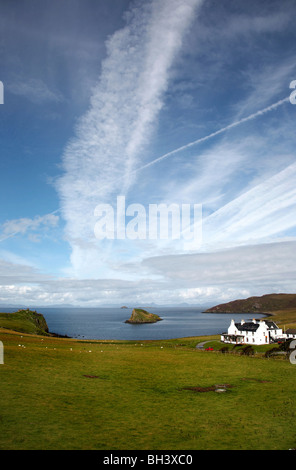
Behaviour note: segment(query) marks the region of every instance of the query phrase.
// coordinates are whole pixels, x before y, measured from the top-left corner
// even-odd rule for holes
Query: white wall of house
[[[265,344],[269,344],[272,340],[276,340],[284,336],[281,328],[271,329],[268,325],[264,320],[258,322],[254,319],[251,321],[258,326],[257,330],[253,331],[244,330],[243,327],[240,331],[235,324],[234,320],[231,320],[231,323],[228,329],[228,335],[235,336],[240,336],[239,341],[248,344],[258,344],[256,345]],[[235,338],[227,338],[225,334],[225,336],[221,335],[221,340],[225,342],[233,343],[237,342]],[[246,321],[241,320],[242,328]]]

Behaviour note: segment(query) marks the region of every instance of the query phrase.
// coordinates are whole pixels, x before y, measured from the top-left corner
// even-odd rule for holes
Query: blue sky
[[[0,105],[1,177],[0,262],[0,304],[31,305],[71,304],[85,306],[116,304],[211,304],[249,296],[277,292],[295,292],[296,239],[295,230],[296,188],[295,129],[296,107],[290,101],[290,83],[296,79],[294,0],[249,1],[235,0],[112,0],[16,1],[0,0],[0,79],[4,85],[4,104]],[[125,196],[127,204],[178,204],[202,205],[202,243],[188,246],[181,240],[98,240],[94,234],[96,205],[104,203],[115,207],[118,195]]]

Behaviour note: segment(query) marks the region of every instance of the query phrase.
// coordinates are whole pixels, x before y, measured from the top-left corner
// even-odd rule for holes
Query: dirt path
[[[197,349],[204,349],[204,345],[212,341],[203,341],[205,342],[198,343],[196,346]]]

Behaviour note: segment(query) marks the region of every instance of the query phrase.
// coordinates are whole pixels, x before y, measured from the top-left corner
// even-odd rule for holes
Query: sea
[[[250,320],[252,314],[245,314],[237,313],[225,314],[203,313],[200,308],[190,307],[143,307],[148,311],[159,315],[163,320],[152,324],[129,324],[124,322],[130,318],[133,308],[36,308],[37,312],[42,314],[46,320],[50,332],[80,339],[113,340],[155,340],[219,334],[227,331],[232,318],[238,323],[241,319]],[[14,312],[16,309],[0,309],[6,312]],[[257,320],[265,315],[256,314]]]

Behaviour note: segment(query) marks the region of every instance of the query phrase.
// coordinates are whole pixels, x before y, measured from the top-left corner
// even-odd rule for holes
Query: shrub
[[[284,342],[279,344],[279,349],[282,351],[289,351],[291,341],[293,340],[291,339],[289,339],[285,341]]]
[[[273,347],[275,348],[272,348],[266,351],[264,355],[265,358],[268,358],[274,355],[279,352],[279,348],[277,347]]]
[[[245,355],[249,356],[250,355],[254,355],[254,350],[252,346],[248,345],[244,347],[243,347],[241,351],[241,355]]]

